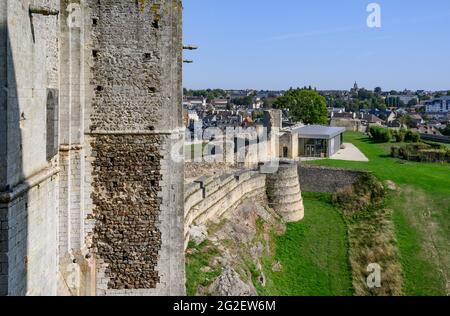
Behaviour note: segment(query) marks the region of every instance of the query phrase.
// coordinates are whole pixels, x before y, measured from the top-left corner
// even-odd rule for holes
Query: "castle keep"
[[[184,213],[183,163],[171,157],[184,136],[181,110],[182,96],[182,3],[176,0],[2,0],[0,7],[0,295],[184,295]]]

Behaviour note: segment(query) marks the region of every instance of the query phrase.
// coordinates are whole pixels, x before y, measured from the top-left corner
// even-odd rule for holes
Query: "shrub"
[[[400,151],[401,147],[396,146],[392,146],[391,149],[391,156],[394,158],[400,158]]]
[[[352,214],[366,210],[375,205],[379,204],[383,199],[385,195],[385,191],[384,186],[380,183],[376,177],[371,174],[368,174],[361,177],[354,185],[338,190],[332,197],[332,202],[343,210],[347,214]]]
[[[445,150],[439,149],[422,149],[418,151],[418,157],[420,161],[425,162],[450,162],[450,150],[444,149]]]
[[[405,138],[406,131],[402,129],[400,130],[394,130],[393,133],[393,138],[394,138],[396,142],[400,143],[404,142]]]
[[[404,140],[405,142],[416,143],[418,143],[420,140],[420,134],[418,133],[413,132],[410,130],[409,130],[405,133]]]
[[[376,142],[383,143],[390,142],[392,138],[392,134],[390,130],[386,128],[384,128],[377,126],[372,126],[369,131],[370,133],[371,138]]]

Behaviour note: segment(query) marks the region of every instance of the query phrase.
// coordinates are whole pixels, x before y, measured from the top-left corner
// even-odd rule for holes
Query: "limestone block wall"
[[[7,69],[7,131],[6,135],[7,145],[7,184],[12,188],[34,174],[39,172],[48,166],[46,154],[46,117],[47,89],[58,88],[58,18],[54,16],[33,15],[31,20],[28,8],[31,3],[38,5],[47,5],[59,9],[59,0],[41,0],[37,1],[19,0],[19,1],[6,1],[8,31],[5,40],[8,44],[6,63]]]
[[[251,170],[225,175],[218,177],[205,177],[201,178],[196,181],[185,186],[184,198],[185,200],[185,214],[184,218],[185,232],[185,247],[187,247],[190,238],[189,231],[191,226],[206,225],[209,223],[219,223],[223,216],[227,213],[233,210],[246,199],[257,196],[267,198],[270,206],[285,220],[289,222],[298,221],[304,219],[304,209],[298,177],[296,164],[281,164],[279,168],[264,172]]]
[[[342,127],[346,128],[347,131],[353,131],[365,133],[369,130],[367,126],[362,124],[361,120],[357,119],[347,119],[333,118],[332,120],[331,118],[330,126],[335,127]]]
[[[0,4],[0,87],[7,87],[7,15],[7,1],[1,1]],[[4,191],[6,186],[7,168],[7,154],[6,137],[0,136],[0,192]],[[7,131],[7,96],[6,89],[0,89],[0,135],[5,135]]]
[[[9,270],[8,295],[56,295],[57,248],[56,238],[57,232],[57,226],[55,213],[57,196],[57,176],[53,176],[29,190],[26,196],[22,196],[10,203],[8,214],[8,264]]]
[[[184,218],[185,232],[185,248],[189,241],[189,228],[193,225],[201,225],[213,222],[219,222],[223,215],[237,207],[244,199],[252,197],[266,194],[266,175],[260,173],[256,171],[248,171],[244,172],[216,177],[203,178],[186,186],[185,195],[185,214]]]
[[[324,167],[304,164],[305,163],[298,163],[298,170],[300,185],[304,192],[333,193],[338,189],[353,185],[359,178],[367,173],[363,171],[358,171],[335,168]]]
[[[75,294],[120,295],[184,295],[183,163],[173,157],[174,148],[183,140],[182,110],[182,6],[180,0],[101,0],[2,0],[0,4],[0,86],[8,89],[0,89],[0,294],[35,295]],[[51,9],[56,15],[30,14],[30,4]],[[83,290],[76,284],[68,284],[71,268],[81,279]],[[51,112],[46,108],[51,94]]]
[[[0,295],[56,295],[57,247],[56,238],[57,234],[58,194],[58,170],[56,160],[48,158],[47,135],[47,98],[49,90],[57,93],[59,87],[58,18],[54,16],[30,15],[29,4],[42,5],[59,10],[59,0],[7,0],[0,3],[0,84],[2,88],[0,94],[0,214],[1,221],[0,234]]]
[[[281,157],[288,159],[294,159],[298,158],[299,154],[299,141],[298,134],[289,132],[290,133],[284,133],[284,134],[280,136],[279,145],[279,152]],[[287,153],[286,157],[283,156]],[[287,152],[284,150],[287,149]]]
[[[9,246],[8,243],[8,210],[6,207],[0,207],[0,296],[6,296],[8,293],[8,257],[7,255]]]

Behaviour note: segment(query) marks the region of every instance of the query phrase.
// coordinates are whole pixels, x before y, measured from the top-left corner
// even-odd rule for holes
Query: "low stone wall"
[[[303,163],[299,163],[298,170],[300,185],[303,192],[332,193],[336,192],[340,188],[353,185],[359,178],[367,173],[363,171],[355,171],[351,170],[308,165]]]
[[[260,195],[266,194],[266,176],[256,171],[246,171],[217,177],[207,177],[201,178],[185,187],[185,246],[187,246],[189,239],[189,233],[191,225],[203,225],[209,222],[218,222],[225,213],[233,209],[241,203],[244,199]]]

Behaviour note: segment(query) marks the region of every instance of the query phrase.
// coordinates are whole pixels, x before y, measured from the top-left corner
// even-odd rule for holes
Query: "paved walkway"
[[[350,143],[344,143],[345,149],[343,149],[339,151],[334,155],[329,159],[336,160],[357,161],[364,162],[368,162],[369,160],[356,146]]]

